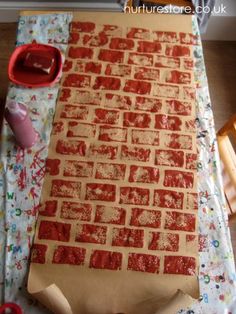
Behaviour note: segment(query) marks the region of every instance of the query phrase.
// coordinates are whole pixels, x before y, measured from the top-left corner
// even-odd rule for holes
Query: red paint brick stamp
[[[168,251],[177,252],[179,249],[179,236],[180,235],[171,233],[155,232],[151,232],[150,235],[151,236],[150,241],[148,247],[151,250],[155,250]]]
[[[70,141],[58,140],[56,146],[56,152],[60,154],[69,155],[74,155],[85,156],[86,149],[86,145],[84,141]]]
[[[93,87],[93,89],[110,90],[119,90],[121,85],[120,79],[119,78],[109,77],[103,77],[100,76],[96,77],[95,83]]]
[[[108,159],[113,160],[117,158],[118,148],[117,146],[113,146],[96,144],[91,144],[89,150],[89,157],[92,157],[104,159]]]
[[[86,251],[86,249],[77,247],[65,246],[58,246],[54,252],[53,258],[52,262],[58,264],[64,264],[79,265],[83,265],[84,263]]]
[[[87,162],[72,160],[66,160],[64,164],[64,169],[63,174],[64,176],[81,177],[90,177],[92,176],[93,168],[93,162]]]
[[[126,112],[125,112],[123,116],[123,125],[126,127],[132,127],[143,128],[147,128],[149,127],[151,122],[151,118],[149,114],[144,113]]]
[[[126,110],[130,109],[132,102],[130,97],[129,96],[125,96],[113,94],[107,93],[105,96],[105,107],[112,108],[122,109],[126,109]]]
[[[196,260],[194,257],[180,256],[165,256],[164,261],[164,272],[165,274],[188,275],[195,275],[196,271]]]
[[[154,273],[159,273],[160,262],[160,258],[156,256],[147,254],[130,253],[129,255],[128,262],[128,268],[126,269],[130,270],[143,272]]]
[[[58,180],[54,179],[56,180],[52,180],[51,194],[50,195],[54,197],[58,197],[75,198],[79,198],[80,196],[81,183],[79,182],[68,181],[57,179]]]
[[[121,187],[120,190],[120,204],[124,204],[143,205],[148,205],[149,203],[149,193],[150,193],[149,189],[140,188],[136,187]]]
[[[154,204],[152,205],[157,206],[163,208],[182,209],[183,209],[183,205],[184,193],[180,192],[174,192],[176,191],[157,189],[159,190],[154,190]]]
[[[101,250],[94,250],[92,253],[89,267],[92,268],[100,269],[115,270],[119,270],[121,269],[122,261],[122,253],[117,252],[113,252]]]
[[[40,215],[44,216],[53,217],[56,215],[57,207],[57,200],[49,200],[44,202],[43,206],[40,206],[40,210],[39,211]]]
[[[140,161],[145,162],[149,161],[151,151],[149,150],[151,149],[147,149],[136,147],[130,147],[123,145],[122,144],[121,151],[121,159],[124,160]]]
[[[143,81],[133,80],[127,80],[125,83],[124,92],[140,94],[143,95],[150,94],[151,88],[151,83]]]
[[[78,225],[77,227],[77,231],[75,241],[80,242],[85,242],[99,244],[104,244],[106,243],[106,239],[107,227],[105,226],[99,226],[91,224],[84,224],[82,225]]]
[[[124,58],[124,52],[120,51],[113,50],[101,49],[98,56],[98,60],[103,61],[114,63],[122,63]]]
[[[126,165],[122,164],[101,163],[97,163],[96,170],[95,178],[98,179],[121,180],[124,180]]]
[[[104,184],[88,183],[86,186],[86,195],[85,199],[88,200],[97,200],[110,202],[114,202],[116,197],[116,186],[111,184]]]
[[[132,208],[131,218],[130,223],[131,226],[142,227],[159,228],[161,224],[161,212],[156,210],[149,210],[138,208]]]
[[[144,235],[144,230],[139,229],[119,228],[113,228],[112,241],[112,246],[116,246],[131,247],[141,248],[143,247]]]
[[[59,241],[68,242],[70,238],[70,233],[71,225],[69,224],[51,221],[41,221],[40,223],[38,235],[38,237],[41,241],[41,239]]]
[[[111,38],[110,45],[110,49],[127,50],[133,50],[134,46],[134,41],[132,39],[120,38]]]
[[[100,109],[95,109],[95,117],[93,121],[95,123],[112,124],[117,124],[119,120],[119,111],[112,110]]]
[[[58,159],[49,159],[49,157],[46,161],[46,173],[47,173],[52,176],[60,174],[59,173],[59,168],[61,161]]]
[[[92,206],[89,204],[80,203],[76,202],[71,202],[63,201],[61,209],[61,218],[66,219],[70,219],[84,221],[89,221],[91,220]]]
[[[75,74],[68,74],[65,78],[65,79],[62,85],[65,87],[71,87],[84,88],[88,88],[90,85],[91,77],[87,75]]]
[[[181,213],[172,211],[173,212],[166,212],[165,223],[164,229],[165,228],[166,229],[180,231],[194,232],[195,230],[196,222],[196,218],[194,214]]]
[[[68,126],[68,127],[67,137],[76,137],[91,138],[95,136],[96,129],[96,125],[92,124],[84,123],[79,123],[75,121],[69,121]]]
[[[150,98],[138,96],[136,98],[135,105],[135,109],[143,111],[158,112],[160,112],[162,105],[162,100],[155,98]]]
[[[190,172],[187,172],[175,170],[165,170],[164,179],[164,186],[167,187],[189,188],[191,188],[193,187],[194,179],[194,174]]]
[[[125,223],[126,212],[125,209],[116,207],[110,206],[97,205],[96,208],[95,220],[94,221],[98,223],[104,223],[113,224],[124,225]]]
[[[162,47],[161,43],[157,42],[141,41],[138,42],[138,47],[137,51],[143,53],[161,53],[162,51]]]
[[[185,115],[183,116],[191,115],[192,106],[191,103],[178,101],[179,100],[166,100],[166,113],[172,114]]]
[[[33,244],[31,251],[31,262],[33,263],[37,263],[44,264],[46,260],[46,257],[47,245],[39,244]]]
[[[135,67],[135,69],[134,78],[138,80],[155,80],[153,81],[159,80],[160,72],[158,69],[152,68],[139,67]]]
[[[153,55],[149,54],[148,54],[130,53],[129,55],[128,64],[133,64],[141,66],[152,66],[153,64]]]
[[[108,64],[106,68],[105,73],[107,75],[117,76],[124,77],[130,77],[131,75],[131,66],[127,65],[115,64]]]
[[[127,33],[127,38],[144,39],[150,39],[150,31],[146,29],[140,28],[128,28]]]
[[[133,165],[129,167],[131,168],[130,169],[129,182],[133,182],[152,183],[158,183],[159,181],[159,169],[157,168],[144,166],[137,166]]]
[[[155,146],[159,145],[159,133],[158,131],[140,130],[132,130],[132,144],[140,144],[151,145],[155,145]]]
[[[71,58],[89,59],[91,59],[93,56],[93,49],[84,47],[72,47],[72,45],[69,49],[68,56]]]
[[[176,131],[180,131],[181,130],[182,122],[180,118],[175,116],[169,116],[160,114],[155,116],[155,128],[160,129],[164,129]]]
[[[156,153],[155,158],[155,164],[157,165],[173,167],[183,167],[184,165],[184,153],[183,151],[169,150],[164,150],[160,149],[162,150],[156,150],[155,153]]]
[[[104,125],[100,127],[99,140],[104,141],[108,141],[108,142],[112,141],[119,142],[126,142],[127,138],[127,129],[124,128],[112,127],[105,125]]]
[[[86,120],[88,116],[88,108],[85,106],[81,106],[65,105],[62,111],[61,112],[60,116],[61,118],[72,119]]]

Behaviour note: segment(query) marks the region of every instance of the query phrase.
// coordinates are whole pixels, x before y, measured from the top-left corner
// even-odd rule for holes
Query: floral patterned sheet
[[[10,130],[5,122],[2,133],[0,170],[1,174],[0,181],[0,296],[0,302],[17,302],[27,314],[50,313],[34,301],[26,292],[26,285],[30,248],[34,233],[38,207],[45,167],[45,163],[59,85],[50,88],[26,89],[10,85],[7,99],[14,99],[26,103],[29,107],[34,126],[40,136],[40,141],[31,149],[23,150],[14,144],[14,139]],[[214,123],[202,50],[202,46],[194,46],[195,68],[195,79],[197,86],[197,124],[198,132],[197,139],[199,156],[198,160],[199,220],[199,238],[200,264],[199,277],[201,297],[199,302],[189,309],[182,310],[181,313],[231,314],[236,313],[236,277],[234,261],[227,219],[220,169],[220,164],[215,132]],[[54,45],[60,48],[63,53],[66,51],[69,34],[69,24],[72,18],[70,13],[30,16],[20,16],[17,39],[17,45],[28,43],[35,41]],[[195,33],[199,34],[196,18],[193,16],[193,28]]]

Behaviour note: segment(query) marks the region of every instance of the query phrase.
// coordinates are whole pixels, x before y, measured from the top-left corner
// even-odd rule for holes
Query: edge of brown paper
[[[77,314],[73,313],[70,305],[67,299],[60,289],[59,289],[57,285],[53,283],[53,284],[38,291],[34,291],[34,288],[31,286],[28,287],[28,291],[31,295],[55,314]],[[192,305],[197,300],[193,298],[189,295],[178,289],[175,294],[163,305],[151,314],[174,314],[181,310],[186,308]],[[158,303],[159,299],[155,302],[155,296],[153,299],[147,302]],[[121,314],[130,314],[128,313],[118,313]],[[39,278],[33,278],[36,280]],[[117,312],[112,314],[118,314]],[[31,282],[32,284],[32,279]],[[145,314],[147,313],[142,313]]]

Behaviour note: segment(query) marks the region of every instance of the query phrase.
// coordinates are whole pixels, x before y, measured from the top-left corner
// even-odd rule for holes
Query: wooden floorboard
[[[214,116],[216,129],[217,131],[236,111],[236,42],[205,41],[203,43],[204,55],[208,78]],[[8,84],[7,75],[7,66],[9,57],[14,48],[16,33],[16,23],[0,23],[0,103],[0,118],[1,116],[1,112],[5,98]],[[232,235],[232,241],[235,251],[235,258],[236,256],[236,219],[230,222],[230,226]]]

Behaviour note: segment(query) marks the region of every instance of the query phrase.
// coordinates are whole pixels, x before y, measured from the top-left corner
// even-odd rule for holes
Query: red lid
[[[33,43],[34,44],[30,44],[22,45],[16,48],[11,56],[8,67],[8,72],[9,80],[16,84],[21,85],[28,87],[43,87],[50,86],[56,83],[61,72],[62,68],[62,57],[61,53],[59,49],[50,45]],[[49,73],[45,73],[42,71],[38,71],[25,66],[25,60],[28,53],[34,53],[43,57],[51,57],[53,60],[52,66]]]
[[[0,307],[0,314],[2,314],[6,313],[6,310],[12,310],[8,313],[15,314],[23,314],[22,310],[21,309],[17,304],[13,303],[6,303],[1,306]]]

